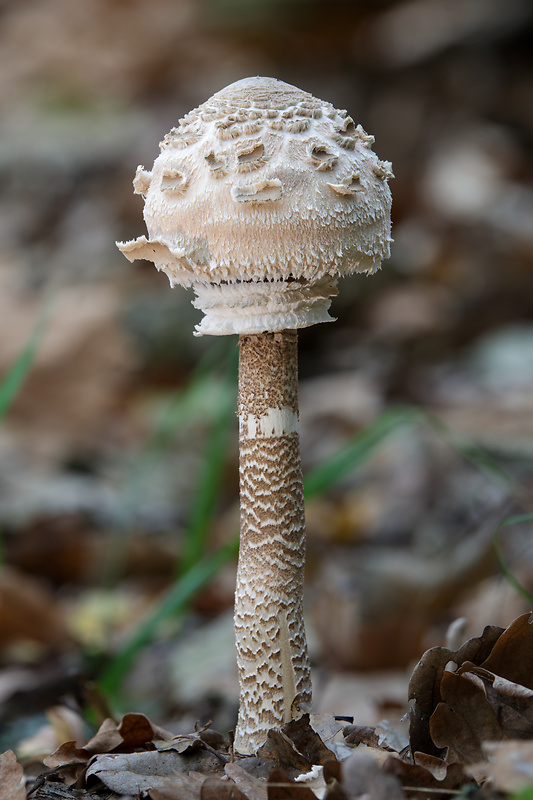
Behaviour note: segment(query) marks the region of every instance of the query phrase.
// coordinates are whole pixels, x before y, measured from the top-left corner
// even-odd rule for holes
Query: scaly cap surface
[[[146,198],[144,213],[149,236],[118,245],[128,259],[147,258],[168,275],[171,284],[193,287],[198,297],[194,304],[207,314],[195,332],[202,334],[255,333],[302,327],[328,320],[329,298],[336,293],[337,277],[355,272],[374,272],[389,254],[391,194],[386,180],[392,175],[390,162],[381,162],[371,150],[372,138],[345,113],[295,87],[273,78],[254,77],[235,82],[186,115],[161,143],[161,152],[150,172],[139,166],[134,182],[135,190]]]

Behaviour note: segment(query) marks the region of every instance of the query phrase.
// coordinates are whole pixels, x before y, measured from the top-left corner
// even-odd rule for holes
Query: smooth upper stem
[[[235,625],[240,688],[240,705],[235,744],[237,751],[244,754],[255,753],[265,740],[269,729],[281,726],[300,714],[300,708],[311,702],[311,678],[303,618],[303,586],[305,551],[304,503],[298,427],[297,359],[297,331],[239,336],[239,389],[241,537],[235,601]]]

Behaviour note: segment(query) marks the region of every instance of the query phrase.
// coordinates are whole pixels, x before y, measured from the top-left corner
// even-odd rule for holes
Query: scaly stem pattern
[[[270,728],[279,727],[299,714],[299,709],[311,701],[310,669],[303,619],[303,581],[305,554],[305,518],[298,427],[297,355],[297,331],[284,331],[280,333],[241,335],[239,341],[239,391],[241,534],[235,603],[235,625],[240,688],[240,705],[235,744],[237,751],[244,754],[255,753],[264,741]]]

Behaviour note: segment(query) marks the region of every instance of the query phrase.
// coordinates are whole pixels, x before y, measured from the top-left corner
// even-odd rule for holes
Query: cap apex
[[[212,99],[229,100],[235,102],[241,100],[248,101],[252,100],[261,102],[268,100],[276,104],[276,100],[298,102],[304,99],[312,98],[316,104],[317,100],[309,93],[279,79],[261,76],[252,76],[237,81],[225,87],[215,94]]]

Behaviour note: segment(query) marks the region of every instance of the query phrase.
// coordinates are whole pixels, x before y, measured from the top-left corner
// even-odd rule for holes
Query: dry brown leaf
[[[43,763],[50,769],[56,769],[65,765],[86,764],[90,759],[93,756],[83,748],[79,748],[75,741],[68,741],[59,746],[52,754],[43,759]]]
[[[27,795],[25,787],[25,780],[22,766],[17,761],[15,753],[11,750],[8,750],[0,755],[0,800],[26,800]]]
[[[444,648],[434,648],[425,654],[413,672],[409,688],[409,697],[412,704],[410,724],[411,753],[441,756],[447,751],[446,761],[470,764],[484,761],[484,743],[510,739],[533,738],[533,629],[530,612],[517,618],[504,632],[497,628],[486,628],[481,637],[467,641],[456,653]]]
[[[329,761],[334,760],[335,757],[331,750],[327,747],[320,735],[315,730],[309,714],[304,714],[300,719],[291,721],[283,726],[282,730],[293,742],[298,751],[307,758],[311,765],[323,765]],[[331,735],[332,727],[331,719],[329,719],[326,729],[329,735]],[[343,728],[337,722],[338,728],[335,732]],[[322,721],[324,730],[325,721],[324,718]]]
[[[320,738],[324,744],[331,741],[345,726],[345,722],[339,721],[333,714],[322,713],[309,714],[309,723],[312,729]]]
[[[341,785],[341,763],[338,761],[332,761],[323,766],[323,776],[327,788],[324,796],[324,800],[347,800],[347,796]]]
[[[494,743],[485,743],[484,750],[488,760],[467,768],[468,773],[475,775],[481,773],[484,778],[491,778],[491,782],[496,789],[505,792],[515,792],[526,786],[533,784],[533,741],[521,741],[511,740],[506,742]]]
[[[335,759],[335,755],[324,743],[318,733],[311,727],[309,714],[304,714],[300,719],[291,721],[279,729],[270,729],[267,740],[258,752],[258,756],[273,762],[283,769],[300,773],[309,771],[313,765],[321,765]],[[326,726],[328,733],[332,731],[331,724]]]
[[[53,753],[44,759],[44,764],[51,769],[61,769],[61,778],[67,785],[71,786],[77,782],[83,774],[89,761],[95,756],[111,753],[128,753],[153,743],[157,743],[173,735],[152,724],[145,715],[137,713],[127,713],[122,719],[119,725],[112,719],[108,718],[101,725],[97,733],[84,745],[80,747],[73,741],[65,742]]]
[[[443,760],[431,755],[428,755],[423,753],[417,752],[413,758],[415,765],[423,768],[431,773],[431,774],[436,780],[441,781],[445,778],[448,765]]]
[[[309,770],[311,767],[311,763],[308,758],[299,752],[295,744],[292,740],[283,730],[271,729],[268,733],[267,739],[265,743],[258,751],[258,756],[263,759],[266,759],[287,769],[292,769],[299,773]]]
[[[148,796],[153,800],[200,800],[201,792],[201,785],[192,779],[182,775],[171,777],[157,779],[157,784],[148,791]]]
[[[374,759],[366,753],[356,752],[341,764],[341,785],[348,798],[357,798],[361,796],[367,796],[373,800],[404,800],[404,794],[399,781],[394,775],[383,771]]]
[[[161,752],[171,750],[182,753],[192,749],[201,749],[204,747],[204,743],[198,737],[190,735],[184,735],[180,736],[176,736],[169,740],[155,742],[156,749]]]
[[[488,625],[484,629],[481,636],[470,639],[463,644],[457,651],[452,654],[452,659],[459,667],[467,661],[477,664],[482,663],[492,651],[496,643],[505,631],[502,627]]]
[[[64,742],[54,753],[44,759],[44,764],[51,769],[74,764],[86,764],[94,755],[113,752],[125,745],[129,748],[134,748],[151,741],[153,734],[152,727],[144,715],[136,714],[126,714],[119,727],[111,718],[104,720],[96,734],[84,745],[80,747],[73,741]],[[127,746],[124,736],[127,736]]]
[[[237,763],[229,763],[225,765],[225,774],[234,781],[237,786],[249,800],[267,800],[267,795],[266,782],[262,781],[250,773]]]
[[[123,739],[118,729],[116,722],[112,718],[107,718],[102,723],[96,734],[81,748],[91,755],[101,753],[112,752],[123,743]]]
[[[200,797],[200,784],[186,774],[190,769],[205,772],[219,770],[219,763],[213,754],[201,752],[201,761],[192,757],[185,757],[175,751],[161,752],[155,750],[135,753],[96,756],[86,772],[87,779],[97,778],[107,787],[117,792],[133,794],[151,790],[168,791],[170,778],[185,791],[194,788],[194,797]]]
[[[533,690],[533,616],[529,612],[517,618],[502,634],[498,639],[487,658],[479,665],[483,668],[512,682]]]
[[[411,705],[410,716],[410,744],[412,753],[419,752],[438,755],[438,751],[431,737],[429,729],[429,719],[441,699],[440,684],[447,663],[451,660],[453,653],[446,648],[440,647],[435,647],[426,651],[414,669],[409,685],[408,698]]]
[[[520,739],[533,737],[533,690],[512,682],[481,668],[474,667],[464,676],[471,680],[478,679],[483,686],[487,698],[496,711],[498,721],[506,738]]]
[[[334,783],[328,787],[325,795],[324,796],[324,800],[349,800],[347,795],[344,791],[339,783]]]
[[[234,782],[230,781],[225,781],[219,778],[209,778],[201,785],[201,800],[247,800],[246,795],[238,788]]]
[[[383,769],[387,774],[394,775],[404,787],[415,787],[419,789],[431,789],[440,790],[447,789],[455,791],[461,788],[467,781],[463,767],[459,763],[447,765],[443,761],[432,756],[425,756],[418,754],[417,759],[422,763],[411,764],[404,761],[395,756],[389,756],[383,765]]]
[[[140,747],[153,740],[155,732],[153,726],[145,715],[137,713],[129,713],[124,715],[118,728],[118,731],[122,738],[124,747],[133,748]]]
[[[440,748],[448,748],[447,760],[465,763],[472,763],[483,759],[482,742],[486,740],[500,741],[502,733],[495,710],[488,700],[482,687],[474,683],[465,676],[446,671],[441,682],[441,693],[443,702],[439,703],[430,720],[430,731],[433,742]]]
[[[343,733],[346,744],[347,744],[354,748],[360,744],[365,744],[372,747],[378,747],[378,735],[377,735],[374,727],[351,724],[345,727]]]
[[[408,741],[405,735],[401,732],[395,729],[388,720],[383,720],[375,727],[375,733],[378,739],[378,744],[382,749],[400,753],[408,746]]]
[[[308,787],[291,781],[285,771],[281,769],[276,769],[271,774],[268,781],[267,794],[268,800],[316,800],[316,794]]]
[[[481,664],[486,660],[500,637],[504,632],[502,628],[487,625],[481,636],[468,640],[456,653],[444,647],[435,647],[425,652],[413,671],[409,684],[408,697],[411,705],[409,734],[412,753],[421,752],[432,755],[441,755],[438,747],[432,738],[430,731],[430,717],[442,700],[441,683],[448,663],[452,662],[459,667],[466,662]]]
[[[53,768],[75,761],[87,761],[94,755],[119,751],[124,752],[130,751],[144,746],[156,739],[167,738],[172,735],[152,724],[145,715],[137,713],[129,713],[124,715],[119,725],[114,720],[109,718],[104,721],[95,735],[84,745],[79,749],[74,742],[67,742],[62,745],[50,756],[45,761],[46,765]]]
[[[205,730],[201,730],[196,734],[200,740],[209,746],[217,750],[228,750],[228,740],[219,732],[210,728],[206,728]]]

